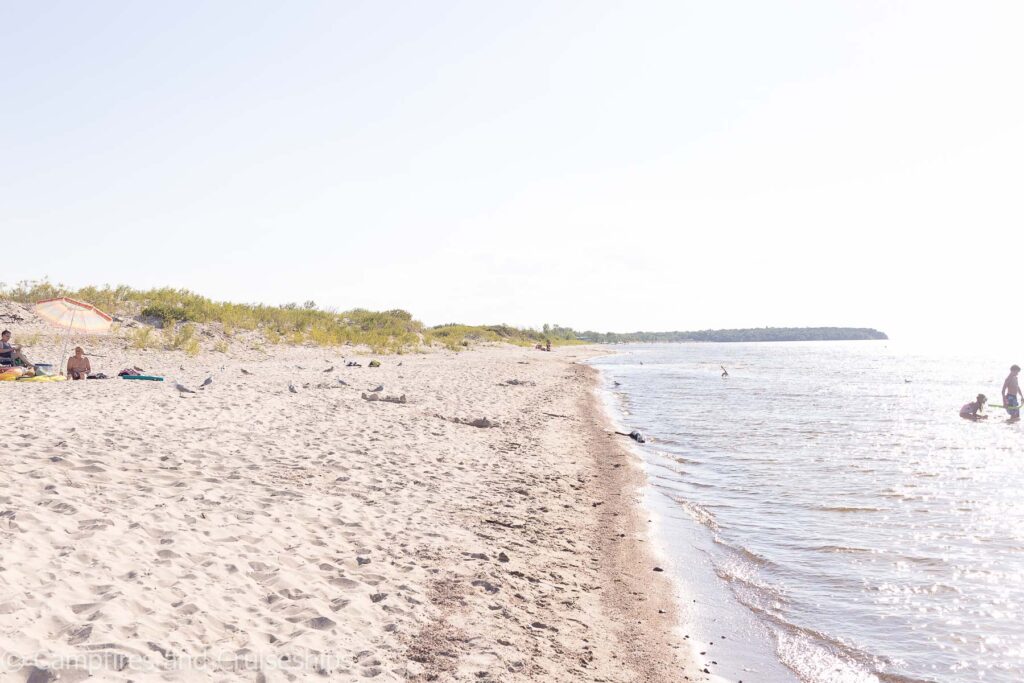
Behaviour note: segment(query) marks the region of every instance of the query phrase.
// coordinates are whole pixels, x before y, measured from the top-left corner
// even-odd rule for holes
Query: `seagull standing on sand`
[[[294,384],[290,383],[289,382],[288,387],[288,388],[291,393],[298,393],[297,389],[295,388]]]
[[[193,390],[192,390],[177,382],[176,381],[174,386],[177,391],[181,394],[189,393],[192,394],[197,393]]]
[[[202,383],[199,389],[203,389],[213,383],[213,379],[212,376],[208,376]]]

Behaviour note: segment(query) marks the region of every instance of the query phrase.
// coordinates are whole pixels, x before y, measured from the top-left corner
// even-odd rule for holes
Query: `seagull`
[[[200,387],[200,389],[202,389],[212,384],[213,380],[212,376],[208,376],[202,383]]]
[[[196,393],[195,391],[188,388],[181,384],[176,382],[174,386],[177,391],[182,394],[189,393]]]
[[[289,382],[288,388],[291,393],[298,393],[297,389],[295,388],[294,384],[290,383]]]

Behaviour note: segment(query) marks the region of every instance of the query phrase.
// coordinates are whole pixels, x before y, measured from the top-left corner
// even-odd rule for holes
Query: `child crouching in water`
[[[975,401],[968,403],[961,407],[959,414],[962,418],[974,421],[984,420],[989,417],[980,413],[987,401],[985,394],[978,394]]]

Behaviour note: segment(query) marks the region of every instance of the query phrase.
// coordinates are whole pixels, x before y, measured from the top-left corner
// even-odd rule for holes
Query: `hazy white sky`
[[[70,2],[0,3],[0,227],[17,256],[7,255],[0,281],[46,277],[67,283],[186,287],[219,299],[276,303],[313,299],[323,306],[408,309],[425,322],[559,323],[598,330],[685,329],[774,325],[866,325],[906,338],[950,329],[960,335],[1022,336],[1024,318],[1015,305],[1024,282],[1020,259],[1024,170],[1024,2],[598,2],[467,2]]]

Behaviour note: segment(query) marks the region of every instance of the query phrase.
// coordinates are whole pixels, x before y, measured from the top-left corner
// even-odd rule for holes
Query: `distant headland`
[[[887,334],[872,328],[826,327],[809,327],[801,328],[779,327],[656,332],[602,333],[590,331],[578,332],[577,337],[581,340],[594,343],[633,343],[678,342],[753,342],[887,340]]]

